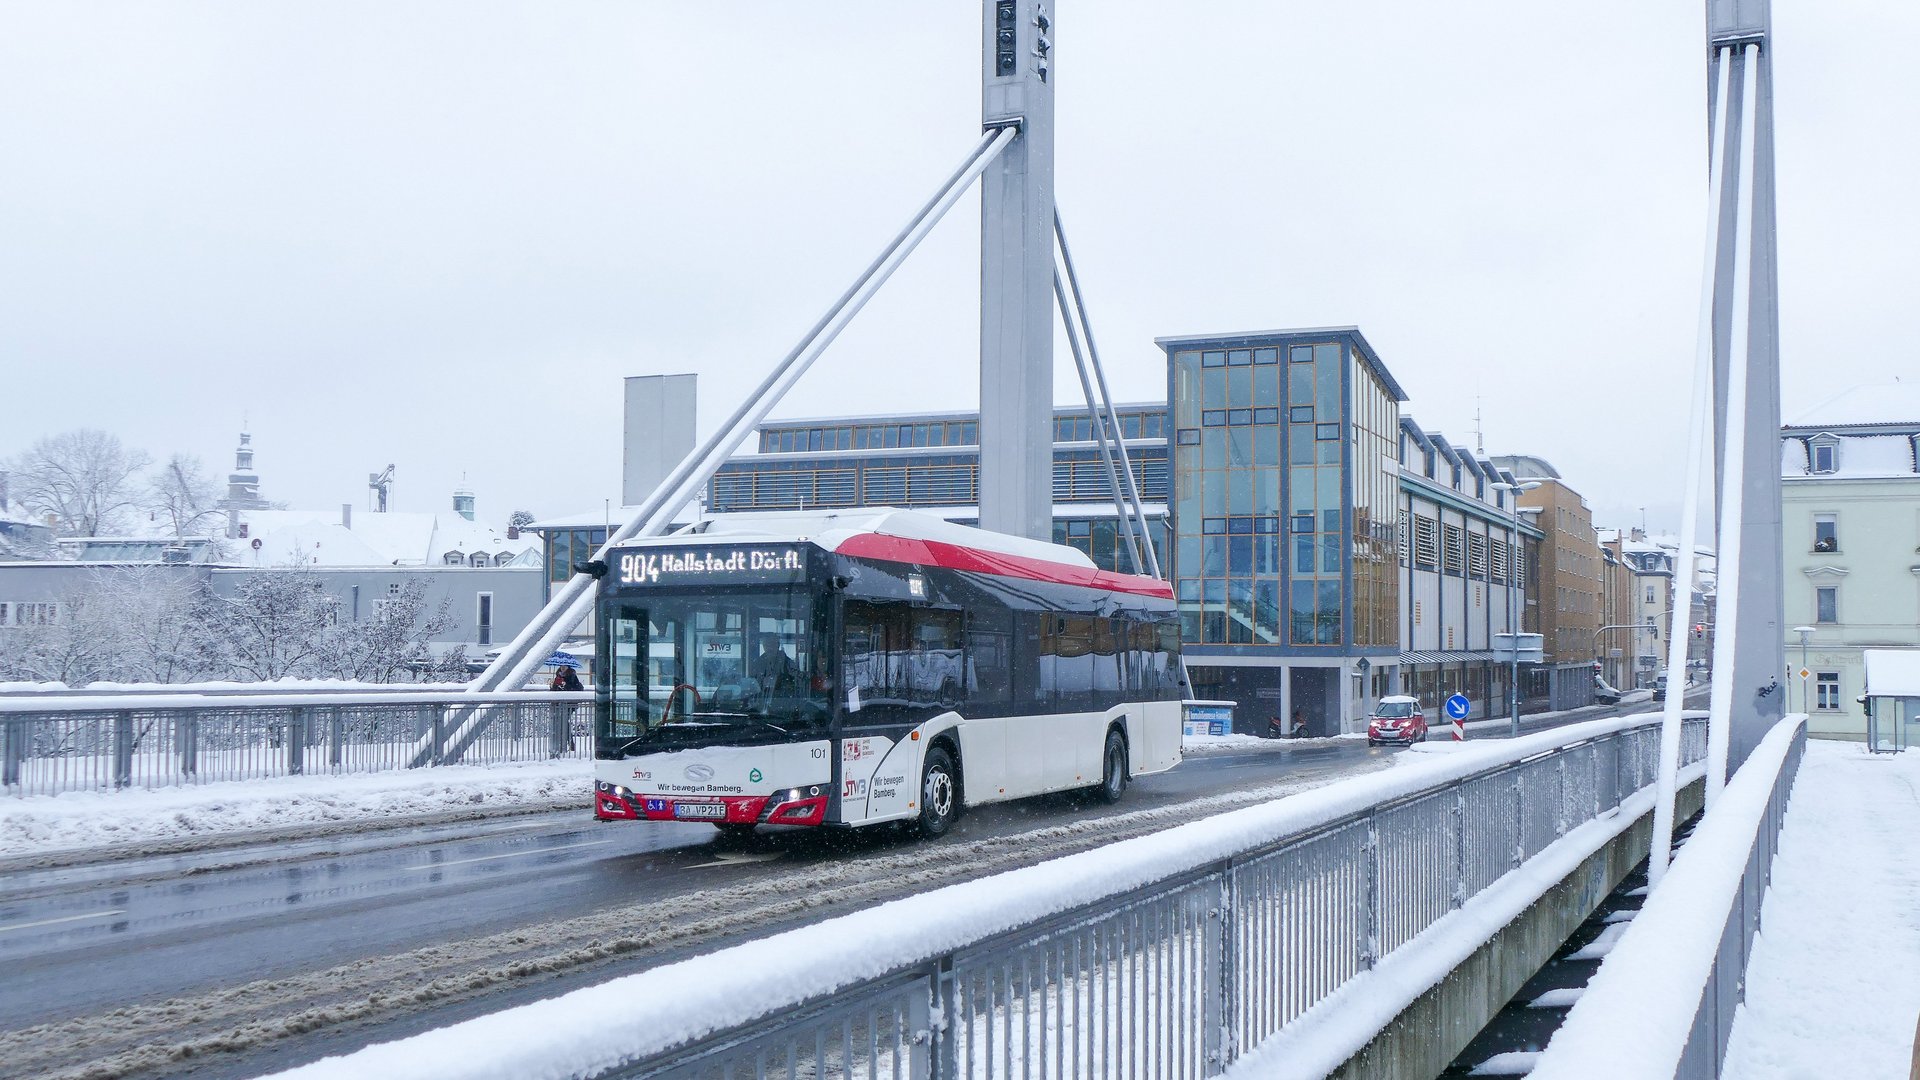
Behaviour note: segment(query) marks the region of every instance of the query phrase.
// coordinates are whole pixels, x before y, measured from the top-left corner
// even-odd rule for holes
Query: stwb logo
[[[712,767],[702,764],[695,764],[687,767],[684,774],[687,780],[699,783],[704,783],[713,779],[715,772]]]

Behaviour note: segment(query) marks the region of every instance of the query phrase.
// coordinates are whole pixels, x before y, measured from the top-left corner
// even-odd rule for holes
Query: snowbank
[[[1845,1062],[1848,1076],[1906,1077],[1914,1038],[1912,1019],[1920,1010],[1920,933],[1913,914],[1920,909],[1920,850],[1913,842],[1913,821],[1920,808],[1920,753],[1874,757],[1857,745],[1810,741],[1793,793],[1747,973],[1745,1002],[1736,1013],[1723,1074],[1733,1080],[1786,1080],[1833,1075],[1835,1063]]]
[[[1782,764],[1805,718],[1796,715],[1775,725],[1723,789],[1711,812],[1704,816],[1658,886],[1650,891],[1638,916],[1625,927],[1530,1075],[1535,1080],[1606,1080],[1673,1075],[1687,1043],[1728,917]]]
[[[1386,801],[1464,778],[1497,761],[1514,761],[1580,740],[1645,724],[1647,719],[1610,718],[1488,745],[1484,753],[1436,756],[1419,768],[1381,770],[1311,791],[975,881],[949,886],[402,1040],[319,1061],[280,1075],[312,1079],[396,1075],[427,1078],[558,1078],[588,1075],[781,1010],[1085,903],[1121,894],[1329,822]],[[1615,818],[1593,824],[1615,828]]]
[[[1323,747],[1365,738],[1365,734],[1346,734],[1329,737],[1272,739],[1249,734],[1205,735],[1188,734],[1183,737],[1183,749],[1186,754],[1238,751],[1283,751],[1290,748]]]
[[[199,837],[345,821],[417,816],[459,810],[575,801],[585,813],[590,801],[592,763],[583,759],[488,766],[451,766],[381,773],[269,778],[142,791],[88,792],[0,799],[0,857],[188,837]]]

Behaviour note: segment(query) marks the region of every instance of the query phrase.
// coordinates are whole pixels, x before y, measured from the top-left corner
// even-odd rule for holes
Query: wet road
[[[269,1061],[247,1053],[197,1062],[193,1075],[238,1075],[304,1060],[553,993],[782,926],[831,917],[850,908],[1039,860],[1384,766],[1401,751],[1344,740],[1193,755],[1171,772],[1137,781],[1117,807],[1062,795],[971,810],[943,840],[927,845],[890,831],[766,830],[747,843],[722,843],[712,828],[676,822],[598,824],[579,811],[15,874],[0,886],[0,1034],[0,1044],[57,1041],[88,1031],[110,1046],[108,1013],[150,1042],[166,1016],[216,1015],[236,997],[257,998],[276,1018],[343,997],[388,996],[527,945],[555,974],[446,995],[438,1004],[345,1024],[272,1047]],[[628,955],[553,962],[554,950],[600,936],[627,933],[652,915],[694,923],[732,908],[753,915],[692,935]],[[778,902],[863,879],[863,888],[815,905]],[[234,1024],[262,1019],[234,1007]],[[108,1075],[154,1073],[144,1065]]]
[[[0,1027],[13,1028],[60,1016],[340,963],[354,958],[483,935],[525,923],[589,914],[610,905],[725,886],[787,866],[915,845],[896,833],[769,830],[746,845],[722,843],[710,827],[667,822],[597,824],[582,811],[528,817],[489,827],[446,827],[371,838],[360,844],[328,840],[12,875],[0,887]],[[1139,779],[1117,807],[1069,797],[1049,797],[969,811],[942,845],[1016,834],[1044,825],[1096,821],[1105,815],[1180,804],[1257,785],[1274,777],[1335,779],[1391,752],[1348,741],[1337,745],[1195,756],[1167,774]]]

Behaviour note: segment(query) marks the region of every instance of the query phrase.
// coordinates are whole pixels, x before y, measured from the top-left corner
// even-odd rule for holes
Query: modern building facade
[[[1241,702],[1240,724],[1263,728],[1270,719],[1318,736],[1350,730],[1372,701],[1391,689],[1400,651],[1398,538],[1399,404],[1407,397],[1356,327],[1328,328],[1156,339],[1168,356],[1173,437],[1172,573],[1185,627],[1186,659],[1196,695]]]
[[[1521,455],[1495,458],[1495,463],[1524,481],[1536,481],[1538,486],[1519,494],[1519,510],[1537,514],[1537,525],[1544,535],[1539,554],[1540,583],[1537,633],[1541,633],[1545,663],[1541,669],[1548,682],[1549,709],[1562,710],[1592,703],[1593,665],[1599,638],[1602,578],[1598,538],[1586,500],[1566,483],[1549,462],[1536,456]]]
[[[1374,700],[1391,693],[1416,693],[1434,710],[1452,693],[1466,693],[1477,716],[1506,714],[1509,667],[1493,660],[1492,639],[1517,621],[1523,631],[1541,630],[1542,547],[1548,535],[1510,493],[1516,473],[1400,416],[1406,395],[1357,327],[1333,327],[1158,339],[1168,366],[1168,401],[1117,406],[1119,429],[1149,520],[1149,532],[1181,602],[1188,668],[1198,696],[1236,701],[1236,727],[1263,734],[1273,726],[1313,736],[1360,729]],[[966,410],[763,422],[752,450],[723,463],[684,521],[709,513],[875,506],[910,507],[968,525],[979,521],[980,415]],[[1065,406],[1053,415],[1053,539],[1084,550],[1103,569],[1133,570],[1094,425],[1083,408]],[[631,512],[627,506],[538,521],[527,527],[545,539],[544,590],[566,580]],[[1557,698],[1551,672],[1523,665],[1520,696],[1529,710],[1590,700],[1593,655],[1587,651]]]
[[[1858,699],[1864,691],[1864,649],[1920,647],[1920,470],[1916,470],[1916,451],[1920,449],[1920,386],[1895,385],[1857,388],[1784,426],[1781,441],[1786,643],[1791,709],[1800,709],[1806,699],[1811,734],[1864,740],[1867,717]],[[1805,647],[1791,627],[1813,627]],[[1809,674],[1804,684],[1797,673],[1804,668]],[[1903,735],[1920,736],[1920,725]]]

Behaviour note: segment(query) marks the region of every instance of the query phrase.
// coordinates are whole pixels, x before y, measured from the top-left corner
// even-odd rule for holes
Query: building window
[[[1837,516],[1832,513],[1816,513],[1814,517],[1814,534],[1813,551],[1817,553],[1838,553],[1837,526]]]
[[[1488,572],[1488,561],[1487,538],[1477,533],[1468,536],[1468,568],[1470,576],[1484,580]]]
[[[1842,709],[1840,690],[1840,676],[1838,672],[1817,672],[1816,677],[1816,708],[1821,711],[1838,711]]]
[[[454,551],[450,551],[443,554],[443,564],[453,566],[464,565],[466,561],[464,556],[460,552]]]
[[[1413,541],[1414,561],[1416,566],[1425,569],[1433,569],[1438,563],[1438,553],[1437,524],[1433,519],[1415,515],[1413,522]]]
[[[1458,526],[1447,524],[1443,526],[1444,545],[1443,550],[1444,563],[1443,570],[1450,575],[1460,575],[1465,570],[1464,531]]]
[[[1645,603],[1650,604],[1656,603],[1656,587],[1650,584],[1645,588]]]
[[[493,620],[493,594],[486,592],[476,594],[476,643],[483,646],[491,644],[491,635]]]
[[[1817,587],[1816,592],[1816,622],[1826,624],[1837,623],[1837,587]]]

